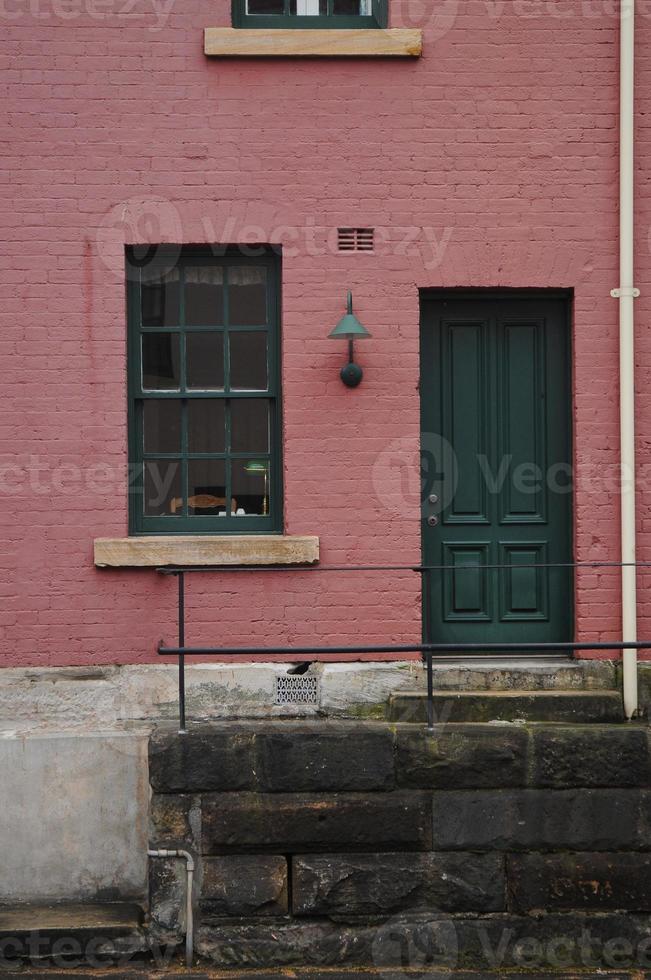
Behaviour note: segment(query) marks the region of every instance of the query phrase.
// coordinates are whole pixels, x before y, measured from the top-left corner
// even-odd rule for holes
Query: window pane
[[[327,14],[327,0],[290,0],[290,13],[297,15],[323,16]]]
[[[224,345],[223,332],[189,332],[186,336],[187,387],[194,389],[224,389]]]
[[[229,324],[239,326],[265,325],[267,321],[267,293],[266,268],[261,266],[231,267],[228,272],[229,292]]]
[[[229,336],[230,354],[230,388],[236,390],[266,390],[268,386],[267,363],[267,335],[265,331],[252,332],[245,331],[241,332],[230,332]]]
[[[181,451],[181,401],[174,399],[165,400],[146,400],[143,407],[144,421],[144,451],[148,453],[176,453]]]
[[[179,271],[175,268],[160,278],[143,281],[141,291],[141,313],[143,326],[173,326],[179,324],[179,310],[180,280]]]
[[[231,401],[231,448],[233,452],[264,453],[269,452],[269,403],[265,401],[240,399]]]
[[[225,495],[226,491],[225,460],[189,460],[188,465],[188,512],[190,516],[214,516],[227,511]]]
[[[199,266],[185,268],[185,325],[223,325],[223,268],[216,266]]]
[[[144,389],[155,390],[171,390],[180,388],[179,334],[157,333],[144,333],[142,337],[142,384]]]
[[[284,11],[284,0],[247,0],[247,13],[253,15],[267,15],[282,14]]]
[[[333,11],[334,15],[359,16],[371,16],[371,4],[370,0],[334,0]]]
[[[257,460],[233,460],[232,465],[232,493],[237,503],[237,511],[244,509],[245,515],[265,515],[269,513],[269,462]]]
[[[188,450],[192,453],[216,453],[225,451],[225,401],[218,399],[189,399],[188,404]]]
[[[178,515],[181,509],[181,462],[172,460],[147,460],[144,464],[144,513],[151,516]]]

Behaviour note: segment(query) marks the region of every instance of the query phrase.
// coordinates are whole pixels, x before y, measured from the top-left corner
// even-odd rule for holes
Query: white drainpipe
[[[634,216],[635,82],[634,59],[635,33],[635,0],[621,0],[620,70],[620,286],[610,294],[619,299],[620,339],[620,421],[621,487],[622,637],[624,642],[635,642],[637,638],[636,559],[635,443],[635,382],[634,301],[641,294],[634,286]],[[632,719],[638,709],[637,650],[623,650],[623,691],[625,716]]]
[[[186,965],[191,968],[193,960],[193,883],[195,866],[193,857],[187,850],[179,849],[174,850],[164,849],[151,850],[147,852],[149,857],[174,858],[184,859],[186,863]]]

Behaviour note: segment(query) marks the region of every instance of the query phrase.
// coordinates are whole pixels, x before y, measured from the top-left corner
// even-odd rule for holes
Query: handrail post
[[[433,692],[433,658],[432,651],[428,650],[426,655],[427,669],[427,729],[429,734],[433,734],[434,730],[434,715]]]
[[[178,657],[178,677],[179,699],[179,734],[186,734],[185,685],[185,653],[180,653]],[[182,649],[185,645],[185,601],[184,572],[180,570],[177,574],[178,582],[178,631],[179,647]]]
[[[427,727],[428,733],[433,734],[434,718],[433,687],[433,653],[430,648],[426,652],[427,686]],[[424,595],[425,643],[432,644],[431,625],[431,569],[426,567],[423,580],[424,584]]]

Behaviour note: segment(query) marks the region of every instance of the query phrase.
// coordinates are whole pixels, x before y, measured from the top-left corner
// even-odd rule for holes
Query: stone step
[[[445,658],[435,657],[433,661],[434,689],[438,691],[523,690],[612,690],[618,686],[617,666],[613,661],[571,660],[565,656],[550,658],[537,658],[523,654],[521,658],[477,654],[470,657],[456,658]],[[416,684],[419,689],[426,689],[426,671],[424,665]]]
[[[124,943],[132,950],[145,949],[141,929],[143,914],[139,905],[128,903],[53,903],[0,906],[0,943],[5,960],[40,960],[54,957],[63,960],[84,961],[88,953],[100,962],[105,958],[109,959],[116,954],[116,944]]]
[[[3,980],[20,980],[42,978],[46,980],[289,980],[387,980],[392,976],[404,980],[422,980],[425,976],[430,980],[513,980],[594,980],[594,970],[579,970],[551,969],[533,974],[529,971],[475,970],[428,967],[425,975],[422,966],[403,966],[401,962],[394,970],[385,966],[375,967],[336,968],[292,967],[290,971],[283,967],[260,970],[211,969],[203,964],[195,969],[185,969],[180,962],[171,964],[172,973],[163,973],[157,968],[151,969],[145,966],[129,968],[118,967],[96,970],[77,969],[73,972],[56,968],[43,968],[31,969],[29,975],[22,971],[1,972]],[[598,980],[650,980],[651,972],[599,969]]]
[[[472,723],[499,721],[513,722],[518,720],[538,722],[601,723],[622,722],[624,718],[621,693],[616,690],[587,691],[573,690],[539,691],[436,691],[433,698],[435,723],[457,722]],[[388,709],[390,721],[424,723],[427,716],[427,697],[425,692],[420,691],[402,691],[391,695]]]

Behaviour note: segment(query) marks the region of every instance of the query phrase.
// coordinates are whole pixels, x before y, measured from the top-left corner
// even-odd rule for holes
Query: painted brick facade
[[[574,287],[574,428],[577,475],[575,534],[577,560],[619,560],[617,303],[608,294],[618,283],[617,230],[618,4],[605,0],[391,0],[391,24],[424,28],[424,56],[418,60],[208,60],[202,53],[202,28],[230,24],[228,0],[2,0],[0,54],[3,75],[2,282],[0,349],[3,365],[0,626],[6,665],[152,662],[159,637],[174,637],[174,584],[150,571],[98,571],[92,563],[93,538],[127,534],[124,246],[129,242],[276,243],[283,245],[282,332],[285,532],[320,535],[323,563],[418,563],[420,556],[418,492],[418,289],[436,286]],[[190,589],[188,638],[192,643],[419,642],[420,586],[414,573],[252,574],[194,578]],[[648,328],[650,195],[646,192],[651,138],[645,107],[651,81],[651,4],[639,3],[638,340],[639,558],[651,560],[649,377],[651,350]],[[618,638],[619,580],[616,568],[579,573],[576,600],[577,634],[581,640]],[[374,336],[358,350],[366,379],[358,390],[344,389],[338,376],[344,349],[326,338],[351,287],[359,316]],[[376,227],[375,254],[338,255],[333,238],[339,225]],[[651,633],[651,608],[640,576],[640,633]]]

